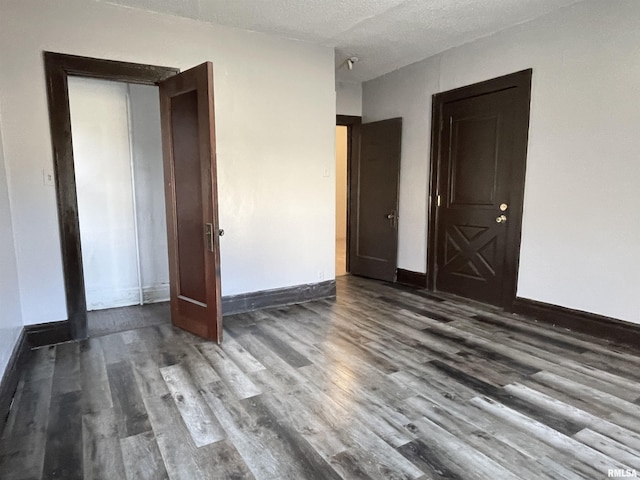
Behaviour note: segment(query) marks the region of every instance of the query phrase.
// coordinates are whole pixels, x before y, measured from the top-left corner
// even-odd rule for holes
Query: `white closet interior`
[[[76,182],[87,310],[94,310],[169,300],[169,283],[159,104],[157,87],[72,77],[68,80]]]

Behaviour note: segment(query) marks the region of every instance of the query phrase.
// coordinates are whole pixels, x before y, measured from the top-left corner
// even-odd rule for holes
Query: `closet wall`
[[[132,151],[135,183],[136,211],[140,252],[141,279],[143,291],[144,303],[150,303],[169,300],[169,286],[168,253],[165,208],[165,201],[159,102],[157,87],[141,85],[128,85],[129,90]]]

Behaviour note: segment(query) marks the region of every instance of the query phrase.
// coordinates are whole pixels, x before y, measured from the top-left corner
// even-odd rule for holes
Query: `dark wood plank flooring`
[[[443,479],[605,479],[611,469],[640,469],[640,355],[630,349],[586,336],[542,326],[533,321],[448,297],[352,277],[338,279],[338,298],[225,317],[225,340],[221,347],[171,327],[159,306],[155,324],[34,351],[21,377],[12,410],[0,441],[0,479],[34,478],[143,479]]]

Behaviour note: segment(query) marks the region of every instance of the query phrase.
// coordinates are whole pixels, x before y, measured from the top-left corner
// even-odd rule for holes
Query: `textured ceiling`
[[[189,18],[328,45],[336,48],[336,74],[338,80],[355,82],[366,81],[450,48],[540,16],[580,0],[98,0],[111,3]],[[361,59],[350,72],[346,67],[344,60],[354,55]]]

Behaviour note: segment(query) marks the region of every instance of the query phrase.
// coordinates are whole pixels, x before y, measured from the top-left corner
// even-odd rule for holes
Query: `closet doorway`
[[[85,290],[88,311],[169,301],[169,280],[163,175],[162,148],[158,87],[70,76],[68,84],[74,158]]]
[[[162,139],[164,196],[166,205],[166,225],[169,266],[170,301],[170,320],[173,325],[218,343],[222,341],[222,327],[219,236],[217,190],[215,128],[213,93],[213,66],[209,61],[182,72],[172,68],[44,52],[44,58],[55,173],[55,181],[62,252],[68,319],[46,327],[41,333],[48,343],[87,338],[87,307],[84,283],[83,264],[68,82],[76,77],[158,86]],[[134,235],[134,243],[140,240]]]

